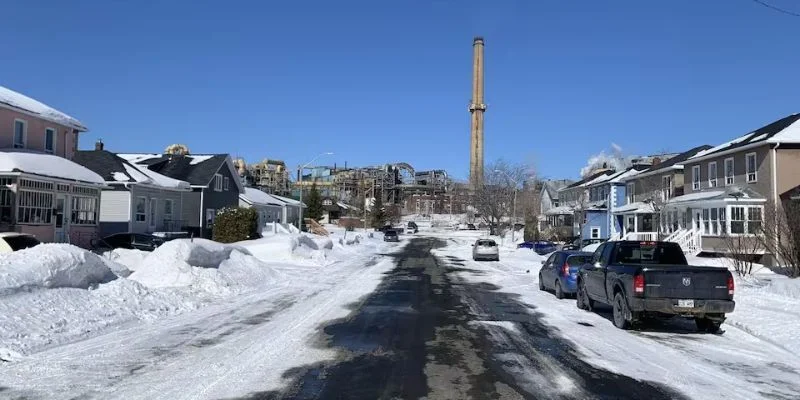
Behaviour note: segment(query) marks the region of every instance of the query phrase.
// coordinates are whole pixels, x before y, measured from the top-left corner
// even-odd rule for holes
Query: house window
[[[223,187],[223,178],[221,174],[215,174],[214,179],[214,190],[217,191],[222,191]]]
[[[725,182],[725,186],[734,184],[734,158],[728,158],[724,160],[724,168]]]
[[[672,182],[672,178],[671,174],[666,176],[662,176],[662,192],[663,200],[666,201],[672,198],[673,188]]]
[[[145,222],[147,217],[146,212],[146,207],[147,199],[144,197],[137,197],[135,207],[135,222]]]
[[[323,200],[322,204],[325,206],[330,206],[332,205],[332,201],[330,199],[327,199]]]
[[[28,190],[19,190],[17,194],[18,198],[17,217],[17,223],[32,224],[50,224],[53,210],[53,193],[49,192],[32,191]]]
[[[594,239],[599,239],[600,237],[600,227],[591,227],[591,238]]]
[[[635,193],[634,191],[635,187],[635,183],[628,183],[626,186],[626,198],[627,204],[629,204],[635,202]]]
[[[155,198],[151,198],[149,204],[149,223],[150,227],[155,227],[156,223],[156,217],[157,199]]]
[[[214,223],[215,219],[216,211],[215,209],[206,209],[206,227],[211,227]]]
[[[171,221],[173,217],[173,208],[174,204],[172,199],[165,199],[164,202],[164,219],[168,221]]]
[[[44,151],[51,154],[54,153],[55,145],[56,131],[51,128],[45,128],[45,138]]]
[[[700,165],[696,165],[692,167],[692,186],[693,190],[699,190],[700,188]]]
[[[703,233],[704,234],[709,234],[710,232],[710,210],[708,209],[703,209],[702,213]]]
[[[606,188],[605,186],[600,188],[600,200],[605,200],[607,199],[607,195]]]
[[[745,234],[745,207],[731,207],[730,230],[730,234]]]
[[[719,213],[717,208],[713,208],[711,209],[710,210],[710,225],[711,229],[709,233],[709,234],[713,235],[717,235],[719,231]]]
[[[708,166],[709,183],[709,187],[713,188],[717,187],[717,163],[715,160],[714,162],[710,162]]]
[[[26,143],[27,129],[27,122],[23,120],[16,119],[14,122],[14,135],[13,148],[24,148]]]
[[[727,225],[726,218],[726,208],[722,207],[724,208],[718,208],[719,214],[719,234],[721,235],[725,234],[729,232]]]
[[[11,223],[14,203],[14,194],[10,187],[14,182],[14,178],[0,178],[0,223]]]
[[[747,226],[747,232],[750,234],[756,234],[760,233],[762,224],[762,211],[760,207],[748,207]]]
[[[90,197],[78,196],[72,195],[71,219],[71,223],[77,225],[95,225],[97,222],[97,208],[98,202],[96,197]]]
[[[228,192],[230,184],[230,180],[229,177],[224,177],[224,182],[223,189]]]
[[[746,178],[748,183],[752,183],[757,181],[757,157],[756,153],[747,153],[746,156]]]

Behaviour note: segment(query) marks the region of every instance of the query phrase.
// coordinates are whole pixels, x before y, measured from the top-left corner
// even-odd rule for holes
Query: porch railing
[[[623,238],[622,240],[643,241],[659,241],[658,235],[659,236],[658,232],[628,232]]]

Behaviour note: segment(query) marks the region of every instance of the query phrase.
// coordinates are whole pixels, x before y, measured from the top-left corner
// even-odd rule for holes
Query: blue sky
[[[462,180],[468,175],[469,115],[472,37],[479,34],[486,38],[486,159],[532,163],[543,177],[576,177],[588,157],[616,143],[628,154],[643,154],[687,149],[700,144],[722,142],[800,109],[798,89],[800,18],[781,14],[749,0],[592,1],[586,0],[472,1],[175,1],[45,2],[32,0],[5,4],[0,34],[3,50],[0,84],[38,99],[82,120],[91,130],[82,137],[81,148],[90,148],[98,137],[113,151],[160,151],[170,143],[186,143],[194,153],[228,152],[252,162],[266,157],[282,159],[294,166],[328,150],[336,153],[320,162],[354,165],[404,161],[418,169],[443,168]],[[800,12],[800,4],[791,0],[774,0],[770,3]]]

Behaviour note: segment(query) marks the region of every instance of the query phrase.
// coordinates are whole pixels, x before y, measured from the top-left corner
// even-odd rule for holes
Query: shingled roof
[[[142,154],[120,154],[120,157],[124,158],[133,163],[146,166],[151,170],[171,178],[188,182],[193,186],[206,186],[210,184],[215,174],[225,165],[229,158],[229,154],[197,155]]]

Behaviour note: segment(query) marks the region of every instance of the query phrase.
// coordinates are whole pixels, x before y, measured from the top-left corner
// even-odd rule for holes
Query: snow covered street
[[[482,232],[428,230],[417,235],[402,235],[401,244],[384,244],[380,237],[340,240],[343,231],[334,232],[332,240],[308,237],[273,237],[227,246],[199,241],[193,245],[177,242],[148,256],[131,251],[111,254],[117,274],[126,266],[133,272],[126,278],[88,285],[92,290],[56,286],[4,292],[1,335],[5,362],[0,363],[0,398],[56,399],[83,398],[168,399],[373,398],[484,399],[637,398],[662,399],[791,399],[800,396],[797,328],[800,319],[793,317],[797,283],[763,270],[737,284],[737,307],[719,335],[697,333],[693,322],[680,320],[652,323],[639,331],[621,331],[612,325],[609,312],[590,313],[577,308],[573,299],[558,300],[550,293],[538,291],[537,277],[542,257],[529,250],[503,247],[499,262],[472,262],[470,245]],[[25,317],[24,304],[36,314],[49,312],[40,318]],[[27,276],[29,282],[69,283]],[[39,320],[59,317],[61,321],[50,327]],[[717,264],[717,259],[696,259],[693,263]],[[102,267],[91,276],[103,282]]]

